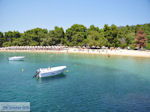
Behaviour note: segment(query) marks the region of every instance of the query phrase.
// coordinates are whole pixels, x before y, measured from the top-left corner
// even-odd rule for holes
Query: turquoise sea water
[[[150,59],[148,58],[119,57],[109,57],[95,55],[73,54],[56,54],[34,53],[0,53],[0,102],[31,102],[31,111],[34,112],[149,112],[150,110]],[[68,67],[67,71],[63,74],[56,77],[47,78],[38,80],[34,78],[32,78],[35,73],[36,69],[51,66],[58,66],[60,65],[65,65]],[[25,61],[8,61],[7,58],[11,56],[17,56],[26,56]]]

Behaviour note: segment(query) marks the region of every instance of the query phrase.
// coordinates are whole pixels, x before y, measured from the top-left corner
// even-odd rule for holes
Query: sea
[[[30,108],[31,112],[150,112],[150,58],[143,58],[116,56],[106,56],[82,54],[71,54],[63,53],[65,54],[56,53],[38,53],[4,52],[0,52],[0,102],[30,102]],[[33,77],[35,74],[37,69],[41,68],[54,67],[57,66],[67,66],[67,69],[61,74],[57,76],[38,79]],[[24,61],[8,61],[8,57],[12,56],[25,56]]]

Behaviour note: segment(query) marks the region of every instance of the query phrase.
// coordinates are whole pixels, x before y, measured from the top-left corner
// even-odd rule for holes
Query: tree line
[[[136,47],[141,48],[150,49],[150,24],[136,25],[128,26],[130,25],[123,26],[119,26],[119,27],[115,25],[114,24],[110,26],[106,24],[105,24],[103,28],[95,27],[97,26],[92,25],[88,28],[83,25],[79,24],[74,24],[69,28],[64,31],[65,30],[61,27],[57,27],[57,25],[53,30],[49,30],[40,28],[36,28],[29,30],[28,30],[23,33],[16,31],[0,32],[0,47],[13,46],[46,46],[57,45],[76,46],[84,46],[92,48],[95,47],[100,47],[104,46],[109,47],[118,47],[125,48],[130,47],[131,49],[135,49]]]

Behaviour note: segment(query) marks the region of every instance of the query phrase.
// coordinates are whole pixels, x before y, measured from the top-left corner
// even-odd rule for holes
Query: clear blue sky
[[[69,27],[74,24],[82,24],[88,27],[93,24],[94,25],[99,27],[103,27],[104,24],[115,24],[119,26],[126,25],[132,25],[139,24],[150,23],[150,0],[0,0],[0,31],[5,32],[5,31],[14,30],[20,31],[22,32],[29,29],[37,27],[46,28],[50,30],[54,28],[54,26],[60,26],[64,28],[65,29]]]

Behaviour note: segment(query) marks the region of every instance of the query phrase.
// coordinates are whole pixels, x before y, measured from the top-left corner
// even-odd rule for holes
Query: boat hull
[[[7,60],[12,61],[23,61],[24,59],[24,57],[9,57],[9,59]]]

